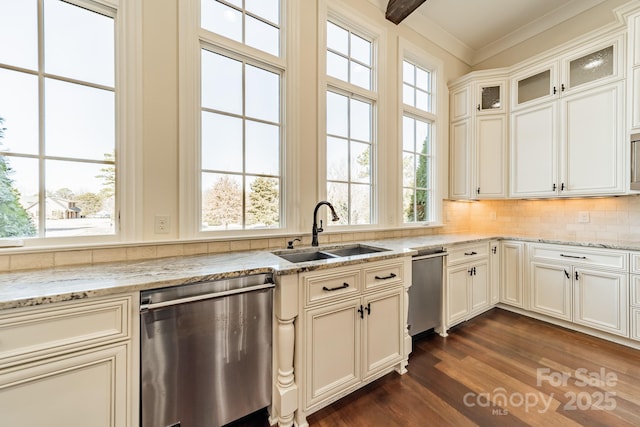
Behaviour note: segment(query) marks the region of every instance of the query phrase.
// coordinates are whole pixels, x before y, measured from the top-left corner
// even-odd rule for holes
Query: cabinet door
[[[628,282],[626,274],[584,269],[576,269],[577,279],[574,283],[574,322],[580,324],[588,326],[614,334],[628,336],[628,312],[629,302],[628,297],[629,291]]]
[[[359,382],[361,370],[361,316],[358,310],[361,306],[361,299],[357,298],[306,311],[306,340],[306,379],[305,383],[306,395],[306,409],[313,405],[331,397],[337,393]]]
[[[462,119],[471,117],[471,103],[473,102],[471,99],[471,91],[469,86],[465,86],[460,88],[452,90],[450,97],[451,110],[450,113],[450,120],[453,122]]]
[[[470,285],[470,314],[474,315],[486,310],[490,304],[489,260],[485,260],[477,263],[472,266],[472,271]]]
[[[631,311],[631,332],[630,336],[631,338],[636,340],[640,340],[640,308],[632,308]]]
[[[476,163],[477,179],[475,191],[475,196],[480,199],[485,198],[504,198],[506,194],[506,117],[503,115],[493,115],[491,116],[481,116],[476,119]]]
[[[556,85],[557,79],[557,72],[558,66],[555,60],[553,63],[545,64],[532,72],[528,70],[512,78],[512,105],[515,110],[521,106],[532,105],[536,103],[547,101],[558,96],[558,89]]]
[[[564,136],[563,174],[566,186],[561,195],[599,194],[611,194],[623,191],[623,148],[622,121],[624,113],[623,102],[623,84],[622,82],[578,93],[562,99],[562,122],[566,124]]]
[[[524,307],[523,291],[524,281],[524,274],[523,243],[517,242],[508,242],[502,241],[501,266],[501,289],[500,302],[522,308]]]
[[[505,108],[504,97],[504,83],[500,82],[493,82],[489,83],[477,83],[477,99],[476,110],[477,114],[483,114],[487,113],[490,114],[503,112]]]
[[[17,427],[50,426],[81,427],[119,427],[131,425],[127,418],[129,402],[133,397],[128,392],[127,386],[129,382],[127,365],[128,355],[128,344],[82,352],[7,369],[0,371],[0,410],[3,425]]]
[[[458,265],[447,269],[447,293],[446,297],[447,313],[447,324],[451,325],[456,322],[463,320],[468,316],[470,304],[468,286],[468,282],[470,279],[470,268],[469,264]]]
[[[510,193],[511,197],[518,197],[553,196],[557,194],[557,157],[558,153],[557,132],[557,103],[555,102],[512,113],[511,132]]]
[[[363,298],[363,305],[365,309],[363,338],[364,352],[364,369],[363,378],[367,377],[402,360],[403,338],[401,332],[405,329],[402,327],[403,321],[403,312],[402,305],[404,297],[403,287],[389,292],[377,293]]]
[[[467,199],[472,197],[471,190],[471,178],[473,175],[472,165],[471,139],[470,118],[462,121],[452,123],[450,131],[450,161],[451,165],[450,178],[450,198],[455,199]]]
[[[572,54],[564,60],[563,65],[564,75],[563,73],[561,90],[565,93],[570,93],[574,90],[581,90],[590,88],[622,77],[622,71],[624,64],[624,54],[620,55],[620,47],[624,45],[621,37],[605,43],[593,46],[589,46]]]
[[[571,310],[572,286],[572,266],[546,264],[533,262],[531,263],[530,300],[530,310],[561,319],[570,321],[572,318]]]

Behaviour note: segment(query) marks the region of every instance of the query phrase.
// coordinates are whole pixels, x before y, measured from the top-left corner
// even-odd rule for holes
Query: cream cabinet
[[[627,275],[628,267],[628,253],[621,251],[571,247],[556,245],[535,245],[530,245],[530,303],[529,310],[560,319],[625,337],[629,337],[629,305],[628,298],[629,288]]]
[[[485,242],[448,248],[449,258],[448,257],[447,277],[445,291],[445,314],[446,324],[445,330],[456,324],[469,319],[491,308],[491,301],[489,255],[489,243]]]
[[[590,45],[576,52],[540,66],[532,71],[530,65],[512,78],[512,95],[510,169],[510,197],[546,197],[609,194],[620,194],[625,191],[624,172],[625,146],[624,117],[625,93],[623,77],[623,41],[620,36],[596,45]]]
[[[640,253],[636,252],[631,252],[631,265],[629,278],[630,282],[630,338],[637,340],[640,340]]]
[[[450,100],[451,109],[450,144],[450,199],[493,199],[507,197],[507,131],[508,125],[506,113],[506,78],[498,76],[488,77],[481,73],[471,73],[462,80],[452,84]]]
[[[640,130],[640,11],[628,16],[628,48],[629,52],[628,77],[628,94],[629,98],[628,107],[629,112],[628,117],[630,128],[636,130]]]
[[[116,427],[137,425],[137,380],[135,376],[134,324],[137,295],[125,295],[116,297],[93,299],[6,311],[0,315],[0,413],[5,424],[20,427],[40,425],[61,426],[105,426]]]
[[[524,255],[526,247],[525,242],[509,241],[501,241],[501,250],[500,291],[500,302],[506,304],[517,307],[525,308],[524,297],[524,281],[525,277],[524,272]]]
[[[500,302],[500,281],[501,259],[500,242],[497,240],[493,240],[489,242],[490,254],[489,253],[490,264],[490,304],[494,305]]]
[[[302,384],[302,402],[298,419],[302,424],[306,415],[323,407],[385,373],[394,370],[404,372],[409,351],[406,345],[408,334],[406,326],[406,306],[407,290],[404,285],[411,278],[411,258],[383,261],[300,274],[302,317],[298,337],[302,354],[301,360],[304,364],[304,375],[299,380]]]

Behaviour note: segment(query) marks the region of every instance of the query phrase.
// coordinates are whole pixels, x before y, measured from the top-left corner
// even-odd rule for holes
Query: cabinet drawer
[[[401,283],[403,282],[403,263],[389,263],[391,264],[378,265],[372,268],[364,269],[364,286],[365,290],[380,288],[387,285]]]
[[[84,302],[65,303],[21,310],[16,313],[8,313],[0,315],[0,368],[66,352],[75,349],[113,341],[130,337],[131,329],[130,324],[131,296],[121,298]]]
[[[631,288],[630,303],[632,306],[636,306],[640,309],[640,275],[631,275],[631,282],[630,284]]]
[[[489,242],[485,242],[461,246],[455,246],[447,248],[448,256],[448,264],[450,265],[462,262],[472,261],[483,258],[488,256],[489,252]]]
[[[530,256],[532,260],[543,261],[558,261],[575,265],[587,265],[591,267],[600,267],[622,271],[627,271],[628,267],[628,256],[627,252],[611,250],[596,250],[585,248],[555,245],[530,245]]]
[[[333,272],[323,272],[320,274],[316,274],[304,276],[302,281],[305,291],[307,305],[339,298],[343,298],[360,292],[360,269],[354,269],[352,270]]]

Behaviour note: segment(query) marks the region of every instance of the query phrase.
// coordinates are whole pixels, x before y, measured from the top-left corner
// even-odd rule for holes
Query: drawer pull
[[[588,258],[585,256],[576,256],[572,255],[560,254],[561,257],[563,257],[577,259],[582,259],[586,260]]]
[[[473,251],[471,252],[465,252],[464,255],[469,256],[473,255],[477,255],[477,252]]]
[[[385,280],[395,278],[397,275],[395,273],[391,273],[387,276],[381,277],[376,275],[375,278],[377,280]]]
[[[325,291],[334,291],[342,289],[345,289],[349,287],[349,284],[345,282],[343,285],[331,288],[328,288],[325,286],[324,285],[322,289]]]

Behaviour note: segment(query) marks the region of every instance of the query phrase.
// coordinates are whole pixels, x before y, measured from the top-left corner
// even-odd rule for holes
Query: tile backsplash
[[[640,197],[636,196],[570,199],[526,200],[500,200],[469,202],[445,201],[443,205],[443,226],[430,228],[395,229],[391,230],[341,233],[326,233],[321,236],[321,243],[345,243],[363,240],[409,237],[424,235],[462,233],[486,234],[510,236],[536,237],[574,241],[640,241]],[[46,250],[0,255],[0,272],[39,268],[58,267],[109,262],[130,261],[176,256],[223,253],[233,251],[278,249],[286,247],[287,240],[294,237],[302,237],[302,246],[310,245],[310,235],[295,236],[288,237],[186,242],[131,244],[85,249]]]

